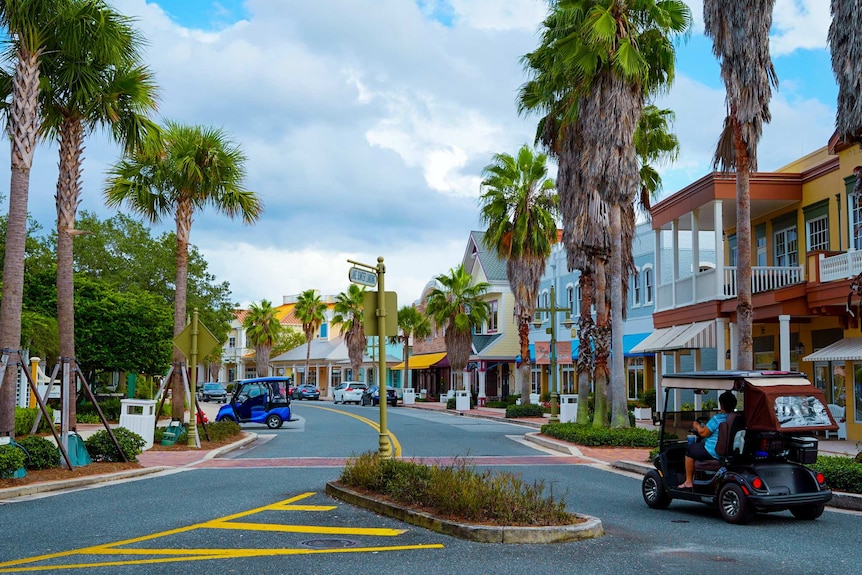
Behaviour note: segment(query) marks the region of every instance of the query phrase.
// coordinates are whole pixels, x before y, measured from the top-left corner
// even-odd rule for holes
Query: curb
[[[527,544],[560,543],[600,537],[605,534],[601,520],[595,517],[579,514],[573,514],[584,520],[582,523],[570,525],[539,527],[513,526],[491,526],[459,523],[442,519],[431,514],[402,507],[396,504],[348,489],[336,482],[327,482],[325,490],[326,494],[352,505],[359,506],[377,513],[439,533],[482,543]]]

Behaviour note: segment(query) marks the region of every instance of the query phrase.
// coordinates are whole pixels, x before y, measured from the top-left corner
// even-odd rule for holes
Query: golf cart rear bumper
[[[805,505],[820,504],[824,504],[830,501],[833,496],[831,490],[825,490],[820,492],[799,494],[777,495],[759,495],[753,494],[749,496],[749,500],[753,505],[759,509],[768,510],[778,510]]]

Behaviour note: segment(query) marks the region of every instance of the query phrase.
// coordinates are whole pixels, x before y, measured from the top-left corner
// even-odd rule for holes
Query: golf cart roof
[[[668,374],[663,375],[661,385],[666,388],[717,390],[741,390],[747,384],[759,387],[788,386],[810,386],[811,384],[804,373],[785,371],[752,371],[733,370],[729,371],[705,371]]]

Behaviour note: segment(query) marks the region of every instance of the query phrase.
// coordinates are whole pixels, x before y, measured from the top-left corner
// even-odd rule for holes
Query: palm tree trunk
[[[614,352],[612,358],[610,390],[611,408],[611,427],[629,427],[627,396],[627,388],[623,343],[623,311],[625,303],[623,299],[622,232],[621,215],[621,207],[618,203],[610,206],[610,214],[611,258],[610,262],[611,282],[611,306],[612,348]]]
[[[737,180],[736,184],[737,202],[737,318],[738,331],[737,370],[753,370],[753,316],[751,282],[751,242],[750,189],[750,160],[746,146],[741,137],[738,121],[735,120],[734,132],[737,160]]]
[[[59,141],[59,174],[56,196],[57,220],[57,303],[59,331],[59,352],[61,358],[68,358],[71,376],[63,393],[69,396],[69,430],[76,430],[76,405],[77,393],[74,312],[73,233],[80,193],[80,159],[82,152],[83,128],[80,122],[66,118],[61,127]]]
[[[578,407],[577,422],[581,424],[589,424],[589,398],[591,378],[594,371],[594,357],[592,353],[592,345],[594,330],[594,325],[591,312],[593,297],[593,274],[583,271],[580,278],[581,294],[580,311],[578,335],[579,339],[579,350],[577,367],[578,385]]]
[[[304,377],[304,381],[300,382],[295,382],[296,387],[301,383],[309,383],[310,356],[311,336],[308,334],[306,334],[307,340],[307,351],[305,364]],[[354,372],[353,377],[354,380],[358,380],[358,372]]]
[[[594,401],[595,407],[594,411],[593,426],[598,427],[607,427],[609,422],[608,396],[609,378],[608,362],[610,347],[610,331],[607,298],[607,272],[605,266],[605,262],[597,258],[595,278],[596,282],[596,308],[597,312],[595,334],[595,386]]]
[[[11,152],[11,169],[9,195],[9,203],[2,297],[0,301],[0,343],[5,353],[19,351],[21,346],[21,312],[23,301],[24,265],[30,171],[38,133],[37,101],[39,80],[38,52],[31,52],[22,48],[18,51],[12,89],[12,102],[8,118]],[[0,392],[0,436],[12,436],[14,432],[17,370],[14,365],[8,365]]]
[[[174,332],[174,337],[178,336],[186,326],[188,271],[188,249],[193,208],[187,200],[180,200],[177,205],[176,224],[177,246],[176,265]],[[174,370],[172,386],[172,418],[182,421],[184,417],[185,405],[185,389],[181,370],[184,363],[184,356],[174,345]],[[197,366],[187,366],[194,370]],[[191,414],[194,408],[189,405]]]
[[[522,362],[518,373],[520,376],[520,382],[519,392],[521,396],[521,404],[528,404],[531,391],[531,377],[532,373],[531,366],[531,361],[529,349],[529,330],[530,332],[529,318],[526,319],[518,315],[518,328]]]

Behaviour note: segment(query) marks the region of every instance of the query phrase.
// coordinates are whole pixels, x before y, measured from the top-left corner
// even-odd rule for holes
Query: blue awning
[[[647,333],[642,333],[640,334],[633,334],[623,335],[623,342],[624,356],[628,357],[649,356],[653,355],[652,353],[638,352],[632,353],[632,349],[646,339],[651,334]]]

